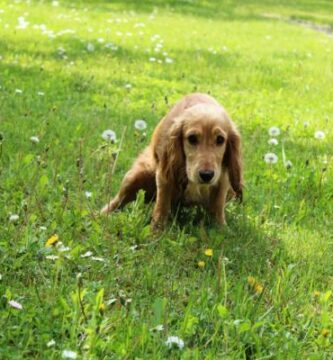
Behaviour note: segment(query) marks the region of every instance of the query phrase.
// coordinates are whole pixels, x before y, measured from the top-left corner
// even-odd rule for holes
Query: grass
[[[230,2],[194,1],[61,1],[57,7],[46,1],[1,1],[0,6],[0,191],[0,359],[60,359],[67,348],[84,359],[332,359],[333,341],[333,312],[331,291],[333,283],[332,181],[333,39],[326,34],[262,15],[268,12],[332,25],[332,2],[300,0],[294,2],[252,1]],[[115,193],[124,174],[135,157],[148,142],[154,127],[175,101],[192,91],[209,92],[224,104],[242,132],[246,187],[244,205],[229,203],[227,210],[228,226],[222,231],[206,220],[197,222],[195,211],[186,211],[159,237],[152,236],[149,226],[151,207],[143,204],[142,195],[123,211],[108,217],[96,215],[110,196]],[[281,130],[277,146],[268,145],[268,128],[278,126]],[[175,335],[186,343],[182,350],[165,346],[166,338]],[[116,144],[106,143],[100,136],[105,129],[114,129],[119,140]],[[146,135],[134,129],[135,119],[144,119],[148,125]],[[269,165],[263,161],[264,154],[273,151],[279,158],[277,164]],[[48,239],[56,233],[64,246],[45,246]],[[20,15],[30,24],[24,29],[16,29]],[[319,129],[327,135],[321,141],[313,136]],[[284,166],[282,152],[293,165],[289,170]],[[12,300],[23,305],[21,311],[9,305]],[[163,42],[162,51],[154,52],[155,44]],[[38,136],[40,143],[30,142],[30,136]],[[152,331],[158,325],[163,325],[163,331]],[[20,216],[17,220],[9,221],[12,214]],[[205,255],[206,249],[212,249],[212,256]],[[148,61],[152,56],[163,63]],[[170,64],[165,63],[166,56],[174,61]],[[93,192],[91,198],[86,197],[85,191]],[[93,44],[93,51],[87,51],[88,44]]]

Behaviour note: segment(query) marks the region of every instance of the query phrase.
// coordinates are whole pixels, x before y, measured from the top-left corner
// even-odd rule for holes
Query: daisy
[[[278,156],[274,153],[266,153],[264,157],[264,161],[268,164],[273,164],[277,163],[278,159]]]
[[[11,214],[9,218],[10,223],[11,222],[15,222],[18,221],[19,217],[19,215],[15,214]]]
[[[19,303],[17,301],[11,300],[7,303],[10,305],[10,306],[18,310],[22,310],[23,308],[23,306]]]
[[[40,140],[39,139],[37,136],[31,136],[30,139],[32,143],[39,143]]]
[[[184,341],[178,337],[176,336],[170,336],[166,339],[168,340],[164,343],[170,348],[172,348],[174,344],[175,345],[180,349],[183,349],[184,345]]]
[[[63,358],[68,359],[76,359],[77,357],[77,353],[73,351],[69,350],[63,350],[62,355]]]
[[[316,131],[314,135],[315,138],[319,140],[321,140],[325,138],[325,133],[322,131]]]
[[[273,146],[278,145],[278,140],[276,138],[272,138],[268,140],[268,144],[271,145],[275,145]]]
[[[115,142],[116,140],[116,134],[113,130],[107,129],[109,130],[105,130],[102,134],[102,138],[107,141]]]
[[[268,130],[269,135],[272,137],[279,136],[280,134],[280,129],[277,127],[274,126],[272,127]]]
[[[86,191],[85,194],[86,198],[89,199],[92,197],[92,192]]]

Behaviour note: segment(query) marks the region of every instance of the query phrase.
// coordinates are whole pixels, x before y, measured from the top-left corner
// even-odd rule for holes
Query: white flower
[[[277,127],[274,126],[272,127],[268,130],[269,135],[272,137],[279,136],[280,134],[280,129]]]
[[[104,262],[105,262],[105,259],[100,257],[94,257],[94,255],[91,259],[95,261]]]
[[[272,138],[268,140],[268,144],[271,145],[278,145],[278,140],[276,138]]]
[[[149,60],[151,62],[155,62],[156,60],[156,58],[154,57],[150,57]]]
[[[95,50],[95,46],[91,43],[88,43],[87,46],[88,47],[86,47],[89,52],[93,52]]]
[[[87,199],[90,199],[92,196],[92,192],[86,191],[85,190],[85,195]]]
[[[7,303],[10,305],[10,306],[18,310],[22,310],[23,308],[23,306],[19,303],[17,301],[11,300]]]
[[[125,88],[127,89],[131,89],[132,87],[132,85],[128,83],[129,84],[125,84]]]
[[[309,125],[309,122],[307,121],[306,120],[303,124],[306,129]]]
[[[68,359],[76,359],[77,357],[77,353],[73,351],[69,350],[63,350],[62,355],[63,358]]]
[[[273,164],[277,163],[278,159],[278,156],[274,153],[266,153],[264,157],[265,162],[268,164]]]
[[[316,131],[314,135],[316,139],[321,140],[325,138],[325,133],[322,131]]]
[[[184,346],[184,341],[178,337],[176,336],[170,336],[166,339],[168,340],[164,343],[170,348],[172,348],[173,345],[175,345],[180,349],[182,349]]]
[[[15,93],[17,94],[21,94],[24,92],[20,89],[15,89]]]
[[[37,94],[39,96],[43,96],[46,94],[44,92],[40,91],[38,91]]]
[[[19,24],[18,25],[16,28],[19,29],[26,29],[28,27],[29,23],[30,22],[27,22],[23,16],[21,16],[17,19]]]
[[[163,324],[160,324],[150,329],[150,331],[155,331],[159,332],[164,330],[164,328]]]
[[[47,227],[45,226],[41,226],[38,228],[42,231],[46,231],[47,229]]]
[[[15,214],[11,214],[9,218],[10,223],[11,222],[15,222],[19,219],[19,215]]]
[[[50,340],[47,344],[46,343],[47,347],[51,347],[55,345],[56,343],[54,339]]]
[[[59,256],[55,255],[49,255],[44,257],[47,259],[50,260],[55,260],[59,259]]]
[[[53,2],[52,0],[52,6],[56,7],[59,6],[59,1],[54,0]]]
[[[113,130],[107,129],[109,130],[105,130],[102,134],[102,138],[107,141],[115,142],[116,140],[116,134]]]
[[[170,64],[174,63],[172,62],[174,61],[170,58],[168,56],[165,60],[165,63]]]
[[[93,255],[94,254],[90,251],[88,251],[80,256],[83,258],[88,257],[89,257]]]
[[[135,121],[134,126],[136,129],[141,131],[146,129],[147,127],[147,123],[143,120],[139,119]]]
[[[2,274],[0,274],[0,282],[2,279]]]
[[[39,143],[40,140],[39,139],[37,136],[31,136],[30,138],[31,142],[35,143]]]
[[[288,169],[292,168],[293,165],[291,161],[289,160],[288,159],[285,163],[285,167]]]

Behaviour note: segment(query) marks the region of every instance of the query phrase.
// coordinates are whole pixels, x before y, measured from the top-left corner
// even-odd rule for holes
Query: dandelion
[[[174,63],[173,62],[173,59],[172,59],[168,57],[166,57],[165,62],[165,63],[170,64]]]
[[[322,131],[316,131],[314,135],[315,138],[319,140],[321,140],[325,138],[325,133]]]
[[[90,199],[92,196],[92,192],[86,191],[85,190],[85,195],[87,199]]]
[[[56,234],[55,234],[51,236],[47,241],[45,245],[45,247],[49,247],[57,243],[59,239],[59,236]]]
[[[62,355],[63,358],[68,359],[76,359],[77,357],[77,353],[73,351],[69,350],[63,350]]]
[[[264,157],[264,161],[268,164],[273,164],[277,163],[278,159],[278,156],[274,153],[266,153]]]
[[[319,297],[321,295],[320,291],[316,290],[313,292],[313,294],[315,297]]]
[[[15,93],[18,94],[22,94],[23,92],[23,90],[19,89],[15,89]]]
[[[141,131],[146,129],[147,127],[147,123],[143,120],[139,119],[135,121],[134,126],[136,129]]]
[[[86,51],[93,52],[95,50],[95,46],[91,43],[88,43],[86,49],[88,50]]]
[[[8,303],[10,306],[18,310],[22,310],[23,308],[23,307],[19,302],[12,300],[11,299]]]
[[[205,267],[205,262],[203,261],[198,261],[198,267],[201,268],[201,269]]]
[[[209,248],[205,250],[204,253],[206,256],[211,257],[213,256],[213,250],[210,248]]]
[[[278,140],[276,138],[272,138],[268,140],[268,144],[270,145],[274,145],[274,146],[278,145]]]
[[[269,128],[268,132],[271,137],[279,136],[280,134],[280,129],[278,127],[272,126],[274,127]]]
[[[253,287],[255,285],[256,281],[256,279],[254,277],[250,276],[249,276],[247,280],[249,285]]]
[[[54,339],[50,340],[46,345],[48,347],[53,347],[56,343]]]
[[[183,349],[184,345],[184,341],[178,337],[176,336],[170,336],[166,339],[168,340],[164,343],[170,348],[171,348],[175,345],[176,346],[180,349]]]
[[[263,286],[261,284],[257,283],[256,283],[254,287],[254,289],[257,294],[261,294],[263,291]]]
[[[30,139],[31,142],[34,143],[39,143],[40,140],[39,139],[37,136],[31,136]]]
[[[116,134],[113,130],[107,129],[109,130],[105,130],[102,134],[102,138],[107,141],[115,142],[116,140]]]
[[[325,329],[322,329],[321,334],[323,337],[327,337],[329,334],[329,330],[327,328],[323,328]]]
[[[9,218],[10,223],[11,222],[15,222],[18,221],[19,217],[19,215],[15,214],[11,214]]]

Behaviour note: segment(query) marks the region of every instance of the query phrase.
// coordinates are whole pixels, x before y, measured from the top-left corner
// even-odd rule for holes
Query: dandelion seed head
[[[85,192],[85,196],[88,200],[89,199],[92,197],[92,192],[86,191]]]
[[[270,145],[274,145],[274,146],[278,145],[278,140],[276,138],[272,138],[268,140],[268,144]]]
[[[319,130],[320,131],[316,131],[314,135],[315,138],[319,140],[321,140],[325,138],[325,134],[324,132]]]
[[[278,127],[274,126],[270,128],[269,128],[268,132],[271,137],[275,137],[280,135],[280,129]]]
[[[268,164],[273,164],[277,163],[278,159],[278,156],[274,153],[266,153],[264,157],[264,161]]]
[[[107,141],[115,142],[116,140],[116,134],[113,130],[107,129],[109,130],[105,130],[102,134],[102,138]]]
[[[134,126],[136,129],[141,131],[146,129],[147,128],[147,124],[144,120],[140,119],[139,119],[135,121]]]
[[[66,359],[76,359],[77,357],[77,353],[73,351],[69,350],[63,350],[62,355],[63,358]]]

